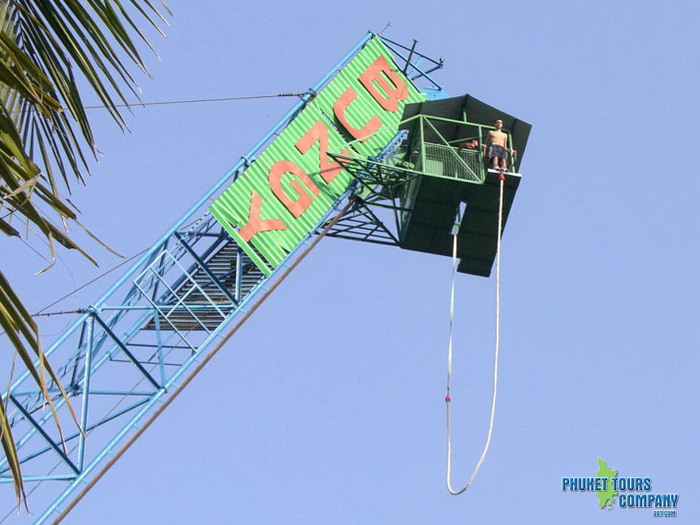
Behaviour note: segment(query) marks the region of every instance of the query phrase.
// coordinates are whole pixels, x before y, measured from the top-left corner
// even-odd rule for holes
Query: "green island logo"
[[[611,469],[603,459],[598,458],[598,468],[595,477],[561,477],[561,488],[563,492],[594,492],[598,500],[598,506],[602,509],[612,510],[616,504],[619,508],[630,509],[652,509],[654,517],[677,517],[677,510],[679,498],[678,493],[652,493],[652,477],[618,477],[618,470]]]
[[[598,498],[600,508],[607,508],[611,509],[614,504],[614,500],[619,491],[614,489],[612,480],[617,477],[618,471],[610,469],[602,459],[598,458],[598,464],[599,468],[595,476],[606,480],[607,489],[596,491]]]

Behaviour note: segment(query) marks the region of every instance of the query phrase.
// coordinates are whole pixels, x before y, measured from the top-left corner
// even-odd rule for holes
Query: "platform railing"
[[[416,170],[430,175],[434,175],[480,183],[484,182],[484,166],[480,152],[476,150],[472,150],[432,143],[424,143],[416,160]]]

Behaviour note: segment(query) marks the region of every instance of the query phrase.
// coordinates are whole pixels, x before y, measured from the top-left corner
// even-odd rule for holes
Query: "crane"
[[[5,397],[26,484],[43,484],[53,501],[37,518],[35,524],[58,523],[187,385],[323,236],[338,237],[445,255],[450,255],[450,229],[457,209],[465,208],[459,232],[464,238],[459,271],[488,277],[495,257],[495,238],[503,233],[495,227],[494,180],[499,175],[485,166],[478,152],[463,150],[456,145],[469,137],[483,138],[494,115],[503,119],[518,155],[506,177],[506,218],[521,177],[517,171],[531,126],[467,95],[449,98],[430,75],[444,65],[405,46],[369,32],[316,84],[300,96],[298,103],[173,225],[99,298],[83,309],[80,315],[46,351],[67,393],[64,399],[55,383],[47,385],[64,425],[63,436],[43,408],[42,394],[26,374],[17,377]],[[0,482],[11,480],[7,459],[0,461]],[[67,403],[74,406],[78,424],[71,424]]]

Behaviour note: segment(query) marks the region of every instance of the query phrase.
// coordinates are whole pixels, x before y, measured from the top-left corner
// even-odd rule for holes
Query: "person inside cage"
[[[477,138],[473,138],[465,142],[458,144],[458,147],[462,149],[474,150],[478,150],[479,146],[479,143]]]

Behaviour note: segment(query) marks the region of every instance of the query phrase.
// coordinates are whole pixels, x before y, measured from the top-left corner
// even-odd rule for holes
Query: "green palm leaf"
[[[138,98],[138,88],[131,69],[147,72],[138,48],[143,44],[153,50],[141,25],[162,33],[159,26],[171,12],[163,2],[157,7],[149,0],[0,0],[0,213],[0,232],[9,236],[20,236],[13,223],[27,223],[48,240],[53,254],[54,241],[69,249],[75,249],[94,262],[57,224],[73,222],[81,226],[71,205],[62,196],[73,180],[84,184],[84,177],[89,171],[88,158],[95,153],[95,141],[78,86],[78,76],[107,109],[118,126],[125,130],[126,123],[117,106],[128,102],[127,96]],[[0,270],[0,325],[18,358],[44,393],[45,399],[55,416],[53,402],[47,391],[47,379],[58,385],[63,396],[67,396],[41,349],[38,327]],[[14,479],[18,503],[25,498],[21,478],[21,469],[8,421],[6,401],[0,404],[0,441]]]

